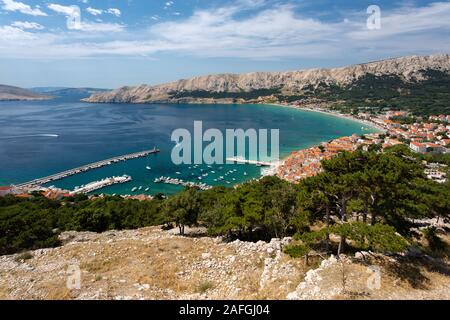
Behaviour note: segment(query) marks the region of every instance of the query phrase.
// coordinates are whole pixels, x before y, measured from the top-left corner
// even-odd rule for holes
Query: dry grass
[[[201,282],[197,287],[197,292],[203,294],[207,292],[209,290],[214,288],[215,286],[213,282],[207,281],[203,281],[205,282]]]

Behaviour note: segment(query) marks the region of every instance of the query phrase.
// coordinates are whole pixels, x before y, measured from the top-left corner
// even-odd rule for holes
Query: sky
[[[291,0],[37,0],[0,0],[0,83],[24,87],[56,86],[114,88],[125,85],[154,84],[202,75],[228,72],[237,73],[260,71],[279,71],[336,67],[401,56],[450,53],[450,1],[405,1]]]

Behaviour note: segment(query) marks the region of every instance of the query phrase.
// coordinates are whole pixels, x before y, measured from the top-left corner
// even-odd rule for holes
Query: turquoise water
[[[341,136],[373,132],[370,128],[363,129],[360,123],[323,114],[273,106],[249,105],[170,105],[152,104],[146,105],[120,104],[92,104],[63,100],[37,102],[0,102],[0,185],[8,185],[32,180],[86,164],[116,156],[149,149],[155,146],[161,149],[161,153],[142,158],[120,163],[74,176],[52,183],[58,187],[69,189],[110,176],[128,174],[134,179],[127,184],[111,186],[100,191],[104,193],[130,194],[133,187],[151,188],[148,192],[137,192],[151,194],[161,193],[172,194],[183,187],[152,183],[155,178],[163,175],[179,178],[187,181],[200,182],[197,178],[203,174],[209,174],[200,181],[210,185],[224,185],[229,186],[260,176],[261,168],[251,165],[214,165],[210,167],[202,165],[195,169],[188,165],[175,166],[171,161],[171,151],[175,144],[169,139],[173,130],[179,128],[185,128],[192,132],[194,121],[203,121],[203,129],[218,128],[223,132],[227,129],[280,129],[280,156],[286,156],[292,151],[312,146]],[[221,176],[225,176],[223,181],[213,181]],[[224,174],[233,170],[237,171],[228,175]],[[150,166],[152,170],[147,170],[145,166]]]

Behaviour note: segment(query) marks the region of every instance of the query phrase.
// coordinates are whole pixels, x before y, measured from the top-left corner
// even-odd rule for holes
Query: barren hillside
[[[218,238],[209,238],[194,234],[192,229],[187,237],[176,236],[175,231],[162,231],[159,226],[131,231],[111,231],[100,234],[71,232],[62,234],[63,246],[51,249],[42,249],[28,253],[0,257],[0,299],[288,299],[450,299],[450,279],[448,266],[428,257],[416,258],[411,262],[407,256],[392,258],[364,253],[337,261],[334,257],[312,258],[307,267],[303,259],[292,259],[280,251],[282,245],[288,243],[291,239],[273,240],[269,243],[247,243],[238,241],[227,243]],[[381,288],[372,290],[367,286],[371,265],[379,266]],[[80,289],[68,289],[67,281],[75,267],[81,269]]]

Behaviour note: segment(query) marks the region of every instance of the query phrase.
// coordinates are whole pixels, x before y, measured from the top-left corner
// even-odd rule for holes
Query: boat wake
[[[12,136],[0,137],[0,139],[11,139],[24,138],[37,137],[41,137],[56,138],[60,136],[57,134],[34,134],[32,135],[24,135]]]

